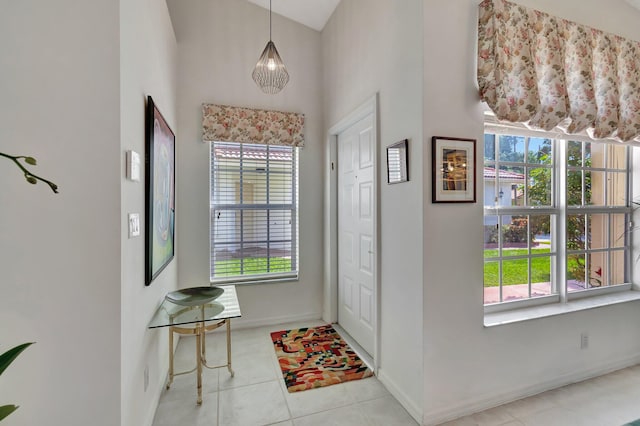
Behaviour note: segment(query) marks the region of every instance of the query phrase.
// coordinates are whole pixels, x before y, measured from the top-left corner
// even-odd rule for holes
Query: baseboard
[[[505,390],[487,397],[482,397],[458,401],[454,405],[424,412],[424,426],[433,426],[488,409],[557,388],[586,380],[624,368],[632,366],[640,363],[640,354],[604,364],[586,370],[570,373],[534,384]]]
[[[422,424],[422,411],[418,405],[408,397],[394,381],[387,376],[382,368],[378,368],[377,377],[386,388],[395,398],[419,424]]]
[[[275,325],[295,322],[318,321],[322,318],[322,312],[314,312],[314,313],[295,315],[289,315],[269,317],[265,317],[251,320],[242,318],[232,319],[232,329],[242,329],[259,327]]]
[[[145,425],[151,426],[153,424],[162,393],[166,386],[166,382],[168,378],[168,371],[167,374],[164,379],[165,380],[160,381],[159,386],[154,390],[154,394],[152,398],[152,403],[148,408]]]

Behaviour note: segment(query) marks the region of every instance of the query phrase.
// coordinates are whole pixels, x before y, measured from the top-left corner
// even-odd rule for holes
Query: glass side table
[[[158,308],[149,324],[148,328],[169,327],[169,378],[166,386],[168,390],[173,382],[174,376],[191,373],[197,370],[197,405],[202,404],[202,367],[212,369],[226,367],[233,378],[234,374],[231,359],[231,319],[241,317],[241,312],[237,297],[235,285],[227,285],[225,286],[188,288],[169,293]],[[196,335],[196,365],[193,369],[178,373],[174,373],[174,364],[173,341],[174,333],[182,335]],[[226,324],[227,364],[215,366],[208,366],[206,359],[205,338],[206,332],[219,328]]]

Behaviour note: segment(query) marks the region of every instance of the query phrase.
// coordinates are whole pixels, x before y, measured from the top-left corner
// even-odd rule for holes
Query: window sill
[[[557,303],[546,305],[517,309],[507,311],[488,313],[484,315],[484,327],[490,327],[515,323],[535,319],[543,318],[590,309],[614,305],[622,303],[640,300],[640,291],[631,290],[587,298],[572,300],[565,303]]]
[[[214,279],[210,279],[210,285],[225,285],[229,284],[238,285],[249,285],[272,284],[288,282],[299,281],[299,274],[285,274],[266,278],[261,278],[257,277],[251,278],[247,278]]]

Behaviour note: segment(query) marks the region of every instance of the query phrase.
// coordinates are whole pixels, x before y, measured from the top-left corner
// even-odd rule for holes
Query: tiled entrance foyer
[[[320,425],[325,426],[393,426],[416,425],[416,423],[375,377],[291,394],[286,391],[269,335],[273,331],[323,324],[319,322],[311,324],[287,324],[252,329],[234,330],[232,334],[235,377],[231,379],[226,369],[205,370],[203,377],[203,405],[196,407],[195,373],[176,377],[170,391],[164,391],[154,421],[154,426],[246,426],[271,425],[294,426]],[[640,364],[589,380],[550,391],[447,423],[443,426],[618,426],[640,417]],[[176,351],[176,372],[194,366],[194,342],[188,338],[182,337]],[[225,359],[224,337],[222,333],[207,334],[207,358],[211,364],[223,363]]]
[[[213,370],[203,369],[203,403],[199,408],[196,404],[196,378],[195,373],[175,377],[171,390],[163,391],[154,421],[154,426],[252,426],[268,425],[297,426],[330,425],[413,426],[418,425],[375,377],[299,392],[287,393],[270,337],[272,331],[320,325],[324,322],[287,324],[250,329],[232,330],[232,359],[235,377],[231,378],[226,368]],[[194,337],[182,337],[176,349],[176,372],[191,369],[195,364]],[[226,359],[224,333],[207,334],[207,360],[210,365],[224,364]]]

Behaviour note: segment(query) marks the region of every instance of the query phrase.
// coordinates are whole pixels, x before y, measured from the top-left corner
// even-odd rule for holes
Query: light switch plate
[[[130,150],[132,151],[127,151],[127,176],[130,180],[135,181],[140,181],[140,168],[141,163],[140,156],[137,152]]]
[[[140,235],[140,231],[139,214],[137,213],[132,213],[128,214],[128,228],[129,238],[131,238],[136,237]]]

